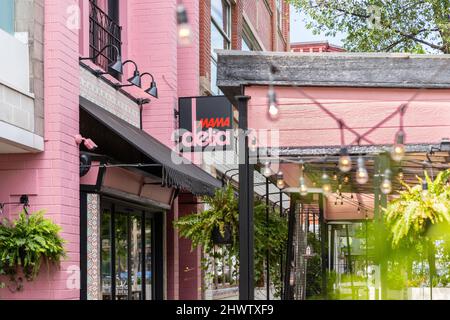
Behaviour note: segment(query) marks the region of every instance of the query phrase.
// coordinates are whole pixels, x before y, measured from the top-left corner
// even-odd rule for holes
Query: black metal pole
[[[328,239],[327,234],[328,236],[327,224],[325,223],[324,212],[324,197],[321,193],[319,196],[319,221],[320,229],[321,237],[320,235],[321,241],[321,265],[322,287],[322,294],[325,299],[329,298],[328,297],[327,288],[327,269]]]
[[[281,250],[280,261],[280,275],[281,291],[283,291],[283,253]],[[279,195],[280,193],[280,202],[279,206],[280,210],[280,217],[283,217],[283,194],[281,190],[280,189]]]
[[[296,205],[295,201],[291,201],[288,219],[288,238],[287,243],[286,258],[284,280],[284,288],[282,298],[284,300],[289,300],[293,299],[292,286],[290,280],[292,270],[294,262],[294,250],[293,239],[295,230],[296,220]]]
[[[268,242],[266,242],[266,299],[270,301],[270,265],[269,258],[270,260],[269,246]],[[266,229],[268,233],[269,227],[269,178],[266,177]],[[269,234],[266,234],[266,238],[268,241],[269,237]]]
[[[248,137],[246,133],[248,129],[248,115],[247,108],[250,97],[246,96],[237,96],[239,116],[239,127],[240,131],[239,140],[239,228],[239,296],[240,300],[254,300],[254,238],[253,215],[253,165],[249,163],[249,158]]]

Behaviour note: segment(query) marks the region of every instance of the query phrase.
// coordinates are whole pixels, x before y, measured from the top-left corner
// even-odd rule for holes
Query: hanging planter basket
[[[224,235],[221,234],[220,229],[219,227],[214,227],[212,231],[212,240],[215,245],[227,245],[232,244],[232,230],[231,225],[226,225],[224,229]]]

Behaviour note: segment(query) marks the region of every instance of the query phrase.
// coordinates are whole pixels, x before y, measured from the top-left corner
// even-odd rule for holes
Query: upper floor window
[[[14,20],[15,12],[14,14],[15,8],[14,4],[15,0],[1,0],[0,3],[0,29],[2,29],[7,32],[13,34],[15,29],[14,22],[15,24],[15,18]]]
[[[231,4],[226,0],[211,0],[211,92],[214,94],[222,94],[216,84],[217,80],[217,55],[215,52],[216,49],[231,49]]]
[[[113,48],[109,48],[100,53],[103,48],[108,45],[115,45],[121,53],[122,37],[122,28],[119,24],[119,0],[89,0],[90,4],[89,34],[90,52],[90,57],[100,54],[94,63],[95,63],[107,71],[109,64],[115,61],[117,53]],[[118,74],[111,73],[114,77],[119,78]]]
[[[283,9],[282,0],[276,0],[277,19],[277,24],[279,29],[281,30],[282,28],[282,17]]]
[[[245,20],[244,21],[243,29],[242,42],[242,50],[245,51],[262,51],[262,49],[251,30]]]

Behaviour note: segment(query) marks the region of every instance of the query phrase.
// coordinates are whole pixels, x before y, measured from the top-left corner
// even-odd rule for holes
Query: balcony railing
[[[118,25],[116,21],[113,19],[98,6],[94,0],[90,0],[89,32],[90,54],[91,57],[99,55],[94,62],[96,64],[106,71],[107,71],[109,64],[115,61],[117,53],[114,49],[110,47],[100,53],[101,49],[108,45],[114,45],[121,51],[122,40],[121,39],[122,27]],[[112,74],[118,79],[119,74]]]

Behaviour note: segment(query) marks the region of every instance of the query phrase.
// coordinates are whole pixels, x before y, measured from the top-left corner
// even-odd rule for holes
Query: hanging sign
[[[179,99],[179,130],[177,140],[179,143],[180,151],[190,152],[197,151],[218,151],[231,150],[233,142],[233,109],[231,104],[225,96],[208,96],[206,97],[192,97]]]

